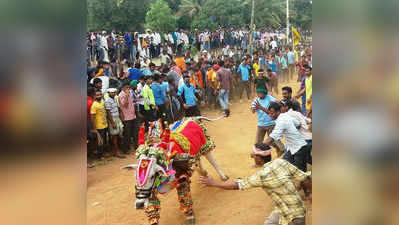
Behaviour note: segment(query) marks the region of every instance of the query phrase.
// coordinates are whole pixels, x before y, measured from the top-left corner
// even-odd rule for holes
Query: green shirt
[[[153,106],[155,105],[155,101],[152,89],[146,84],[143,88],[142,93],[142,94],[144,101],[144,109],[146,110],[150,110],[150,106],[152,105]]]
[[[268,93],[267,84],[269,81],[270,80],[266,77],[262,77],[260,78],[256,78],[254,82],[256,87],[256,89],[266,89],[266,90]]]

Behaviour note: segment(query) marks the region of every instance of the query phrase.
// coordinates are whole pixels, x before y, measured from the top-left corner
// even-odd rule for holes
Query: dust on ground
[[[114,159],[107,164],[88,169],[87,180],[87,225],[148,225],[147,219],[143,210],[134,209],[135,192],[134,188],[135,182],[133,171],[121,171],[119,167],[136,162],[134,154],[129,154],[126,159]],[[268,195],[260,188],[246,191],[228,191],[215,188],[203,187],[198,182],[198,173],[193,174],[191,188],[197,225],[263,225],[266,217],[272,210],[272,202]],[[244,101],[240,103],[234,100],[230,106],[231,116],[216,122],[206,122],[209,134],[215,142],[217,147],[213,152],[214,156],[221,167],[232,180],[239,177],[246,177],[255,173],[258,169],[253,167],[253,160],[248,156],[255,139],[257,121],[256,114],[252,114],[249,109],[250,101]],[[176,225],[185,224],[185,217],[179,210],[176,191],[171,191],[167,196],[159,195],[161,202],[161,216],[160,225]],[[203,159],[203,165],[212,177],[219,179],[216,172],[207,161]],[[289,83],[279,84],[279,88],[286,85],[291,86],[294,94],[299,90],[299,83],[293,81]],[[212,112],[203,110],[203,114],[211,118],[219,117],[221,112],[213,110]],[[306,204],[309,210],[307,217],[307,224],[311,225],[311,205],[307,202]],[[282,97],[280,92],[276,97]]]

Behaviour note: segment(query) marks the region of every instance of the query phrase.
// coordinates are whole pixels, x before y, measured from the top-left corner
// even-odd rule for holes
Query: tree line
[[[87,0],[87,6],[88,14],[87,27],[89,31],[110,30],[114,29],[118,31],[142,31],[147,28],[152,29],[156,29],[162,32],[173,31],[178,28],[188,30],[192,30],[196,28],[200,30],[207,29],[213,30],[220,26],[240,28],[249,24],[251,12],[252,0],[139,0]],[[278,28],[286,26],[286,0],[255,0],[255,15],[254,22],[257,28]],[[312,3],[308,0],[290,0],[290,24],[303,29],[310,29],[312,25]]]

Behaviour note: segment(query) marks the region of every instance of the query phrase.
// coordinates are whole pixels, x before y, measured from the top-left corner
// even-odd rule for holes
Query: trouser
[[[311,156],[312,148],[312,140],[310,139],[311,140],[306,140],[306,141],[308,145],[308,151],[306,157],[306,162],[311,165],[312,165],[312,154]]]
[[[305,146],[301,147],[301,149],[296,152],[296,153],[292,155],[290,151],[287,151],[283,157],[286,160],[295,166],[299,169],[305,172],[307,171],[307,155],[310,151],[309,149],[310,147],[307,143]]]
[[[163,105],[157,105],[158,107],[157,116],[158,120],[160,118],[162,122],[162,127],[165,128],[164,121],[168,121],[168,112],[167,108],[165,104],[161,104]]]
[[[302,96],[302,114],[305,116],[307,116],[306,105],[306,94],[305,92]]]
[[[271,213],[266,219],[264,225],[282,225],[279,223],[280,217],[281,216],[277,213]],[[300,217],[302,218],[295,218],[287,225],[306,225],[306,222],[305,217]]]
[[[293,64],[289,64],[288,67],[289,75],[289,79],[292,80],[295,72],[295,65]]]
[[[131,62],[135,62],[137,55],[137,49],[135,45],[134,44],[131,48],[130,46],[129,53],[129,57],[130,55]]]
[[[149,126],[149,122],[151,122],[156,121],[156,117],[155,112],[153,109],[148,109],[150,110],[144,110],[144,122],[146,130],[147,131]]]
[[[132,137],[134,141],[134,148],[137,149],[138,145],[138,119],[132,119],[134,120],[123,121],[124,127],[123,137],[124,149],[123,148],[124,153],[128,153],[130,150],[130,141]]]
[[[186,109],[185,110],[185,117],[188,117],[201,116],[201,114],[197,106],[195,105],[196,106],[192,106]]]
[[[99,144],[99,140],[97,140],[97,156],[98,158],[102,158],[104,156],[104,152],[106,141],[106,136],[107,128],[103,129],[97,129],[98,133],[99,133],[103,143],[101,144]]]
[[[208,105],[211,106],[213,105],[215,108],[217,104],[216,101],[216,96],[214,94],[214,89],[209,87],[208,89],[207,87],[207,97]]]
[[[282,76],[282,81],[284,82],[288,82],[289,80],[289,75],[287,67],[286,69],[282,69],[282,74],[281,72]]]
[[[245,90],[247,94],[248,100],[250,100],[251,96],[250,86],[249,82],[250,83],[249,81],[240,81],[240,99],[242,98],[242,94],[243,94],[245,88]]]
[[[267,134],[269,136],[272,131],[274,127],[275,126],[258,126],[257,129],[256,135],[255,144],[259,144],[263,143],[265,135]],[[274,142],[272,145],[276,150],[277,151],[277,155],[280,156],[284,153],[285,149],[284,144],[279,140],[275,141]]]
[[[218,97],[219,101],[220,104],[223,110],[228,110],[229,108],[229,89],[220,89]]]

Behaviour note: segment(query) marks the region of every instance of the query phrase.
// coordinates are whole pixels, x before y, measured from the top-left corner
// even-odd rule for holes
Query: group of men
[[[222,48],[228,46],[241,49],[246,52],[249,46],[250,32],[246,29],[234,29],[221,28],[212,31],[206,30],[201,32],[196,29],[192,31],[178,30],[173,32],[163,33],[153,30],[147,30],[143,33],[135,32],[117,32],[113,29],[110,33],[106,31],[90,32],[87,33],[87,57],[89,61],[105,61],[110,62],[119,61],[126,59],[132,62],[147,60],[156,58],[164,51],[171,55],[175,54],[179,52],[183,54],[186,49],[190,47],[195,47],[198,51],[203,50],[209,51],[215,49]],[[262,29],[254,32],[253,36],[255,46],[264,50],[275,49],[284,42],[285,36],[283,31],[268,29]]]
[[[218,182],[209,177],[200,177],[202,184],[228,189],[237,189],[244,190],[255,187],[261,187],[266,190],[276,204],[276,208],[266,220],[265,224],[305,224],[305,206],[296,188],[296,181],[300,182],[300,186],[309,196],[310,173],[307,172],[307,164],[312,164],[311,150],[312,146],[311,120],[312,114],[312,72],[311,46],[303,46],[292,49],[273,39],[268,39],[267,48],[256,48],[252,55],[246,55],[243,49],[226,46],[208,52],[206,43],[201,44],[202,52],[195,56],[191,54],[190,48],[169,52],[161,47],[154,51],[154,57],[158,57],[158,66],[152,62],[137,60],[137,57],[127,56],[118,66],[105,60],[101,61],[95,68],[88,66],[88,99],[87,103],[88,137],[93,149],[99,159],[104,159],[105,146],[111,146],[113,156],[122,158],[133,149],[137,149],[138,128],[142,123],[148,127],[150,122],[160,119],[164,121],[174,122],[182,116],[201,116],[200,109],[201,102],[206,102],[208,107],[220,107],[226,117],[230,116],[229,98],[235,96],[241,101],[244,89],[251,104],[250,109],[253,113],[257,113],[258,123],[254,145],[251,154],[255,161],[255,166],[262,166],[261,170],[249,178],[239,179],[232,182]],[[275,96],[279,93],[278,82],[294,81],[301,82],[300,90],[294,95],[291,87],[286,86],[281,89],[283,98],[279,100]],[[271,161],[271,146],[275,148],[280,158]],[[210,33],[202,32],[199,40]],[[252,101],[254,91],[258,96]],[[280,141],[285,137],[285,145]],[[302,105],[296,100],[301,98]],[[225,32],[223,39],[227,40]]]

